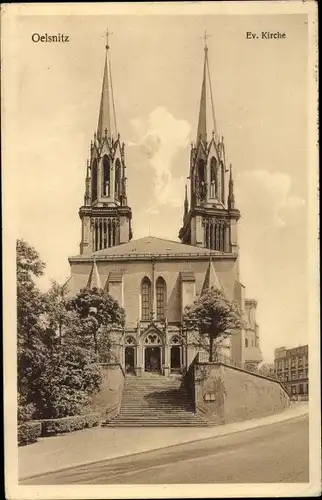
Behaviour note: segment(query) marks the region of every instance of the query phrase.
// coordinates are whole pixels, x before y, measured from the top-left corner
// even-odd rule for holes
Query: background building
[[[308,361],[308,345],[307,345],[289,349],[282,347],[275,349],[275,372],[280,381],[281,381],[288,391],[290,395],[307,397],[309,393],[309,385],[308,372],[309,368]]]

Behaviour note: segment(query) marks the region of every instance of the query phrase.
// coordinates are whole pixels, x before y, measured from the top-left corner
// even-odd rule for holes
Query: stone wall
[[[120,364],[115,363],[115,364],[101,364],[102,380],[102,385],[99,393],[94,395],[92,399],[92,407],[93,411],[100,412],[103,418],[110,419],[114,418],[118,415],[120,408],[122,397],[124,382],[124,373]]]
[[[194,369],[193,384],[192,388],[196,411],[215,424],[223,424],[246,420],[281,412],[291,404],[288,394],[278,381],[237,368],[219,363],[194,363]]]

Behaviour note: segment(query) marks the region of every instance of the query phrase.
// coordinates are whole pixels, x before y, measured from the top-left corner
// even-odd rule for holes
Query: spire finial
[[[110,35],[114,34],[107,29],[106,34],[106,49],[108,52],[109,48],[108,39],[109,35]]]
[[[208,50],[207,41],[208,39],[211,35],[208,34],[206,30],[205,31],[203,37],[205,45],[205,51]]]

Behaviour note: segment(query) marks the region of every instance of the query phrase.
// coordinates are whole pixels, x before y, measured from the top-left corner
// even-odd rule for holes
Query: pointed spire
[[[97,135],[97,139],[102,139],[105,135],[112,136],[112,134],[117,135],[115,108],[113,92],[111,69],[111,64],[110,60],[109,51],[108,36],[112,33],[107,30],[106,35],[106,49],[103,79],[101,97],[99,116],[98,122]]]
[[[210,125],[210,123],[207,123],[207,115],[211,113],[212,128],[215,138],[217,138],[217,132],[215,116],[214,109],[212,92],[209,67],[207,40],[209,36],[206,31],[204,35],[205,45],[204,49],[205,55],[204,61],[203,78],[202,83],[200,104],[197,134],[197,143],[200,141],[206,143],[207,139],[207,129]],[[208,102],[210,96],[210,102]]]
[[[228,207],[229,209],[233,209],[235,207],[234,188],[232,173],[232,165],[230,162],[230,173],[229,184],[228,203]]]
[[[101,283],[97,267],[95,258],[94,256],[92,267],[89,276],[88,281],[86,287],[91,289],[96,288],[100,289],[101,288]]]
[[[211,259],[210,259],[208,267],[206,273],[204,283],[202,289],[202,293],[206,290],[213,288],[211,287],[221,290],[222,288],[218,278]]]

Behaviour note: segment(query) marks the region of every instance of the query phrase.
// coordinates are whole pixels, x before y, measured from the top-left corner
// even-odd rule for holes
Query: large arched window
[[[217,177],[218,173],[217,172],[218,168],[217,165],[217,161],[215,157],[213,157],[211,158],[210,167],[210,172],[211,192],[211,197],[218,197],[218,184]]]
[[[150,321],[151,319],[151,314],[152,296],[151,281],[146,277],[142,279],[141,286],[141,317],[142,321]]]
[[[91,193],[92,201],[93,203],[96,199],[97,201],[97,161],[96,158],[93,162],[91,170]]]
[[[102,192],[103,196],[110,196],[110,161],[109,159],[105,154],[103,158],[103,162],[102,177],[103,175],[102,182]]]
[[[165,281],[162,277],[158,277],[156,281],[156,315],[157,321],[161,321],[165,319],[166,305],[166,285]]]
[[[121,190],[121,164],[119,159],[117,159],[115,165],[115,198],[119,199],[120,198]]]

